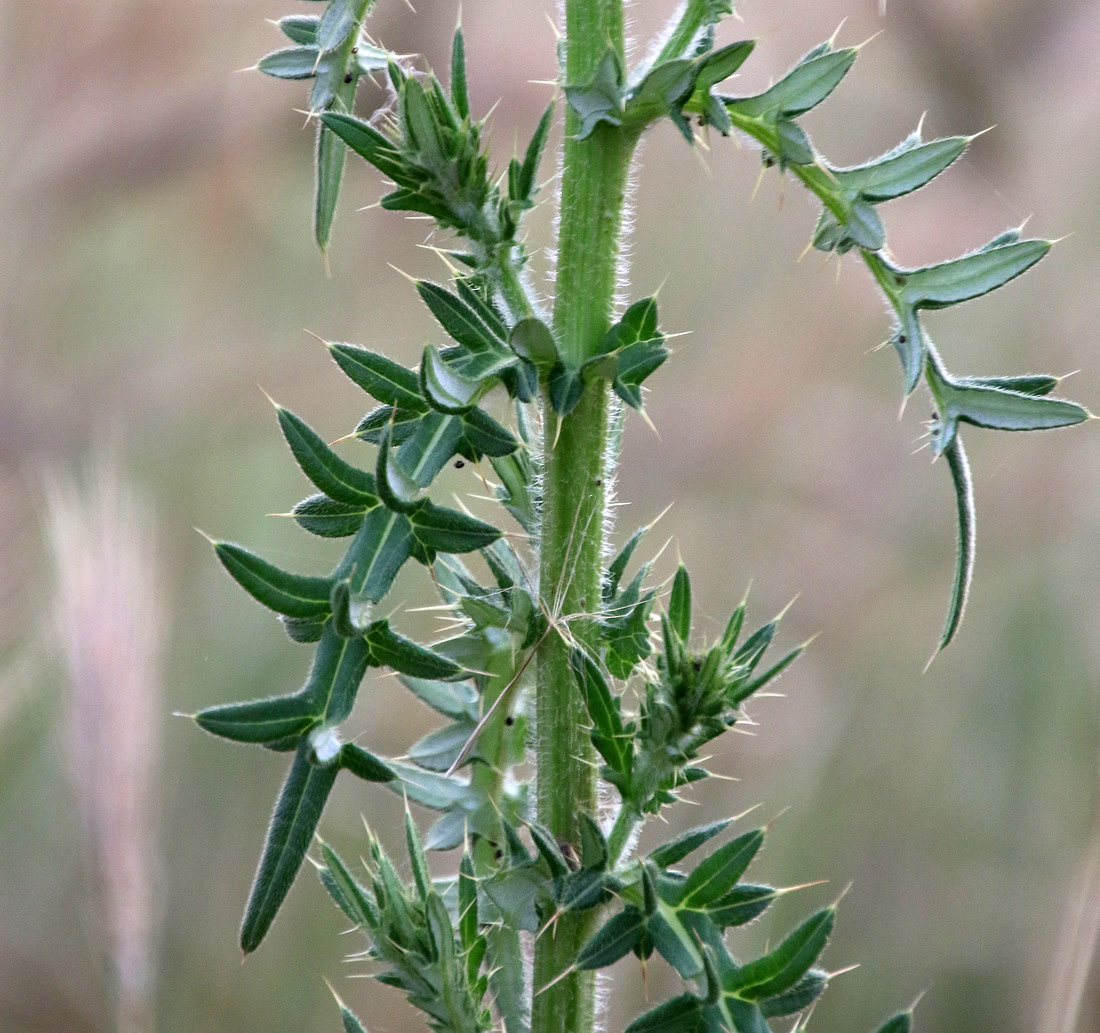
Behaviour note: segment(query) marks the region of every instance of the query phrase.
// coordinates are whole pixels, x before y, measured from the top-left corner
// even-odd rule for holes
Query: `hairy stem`
[[[577,844],[577,815],[594,812],[597,803],[594,759],[583,706],[569,666],[570,639],[593,645],[600,599],[603,534],[605,520],[610,401],[605,381],[590,383],[578,407],[559,424],[546,404],[544,451],[543,518],[540,545],[540,593],[555,622],[565,633],[549,635],[539,651],[537,681],[537,810],[539,819],[559,840]],[[603,124],[584,140],[577,139],[578,119],[569,109],[566,118],[554,326],[564,360],[576,366],[592,353],[611,325],[628,173],[635,137]],[[535,955],[532,1033],[590,1033],[594,1025],[594,981],[592,973],[576,973],[547,987],[567,969],[591,931],[591,913],[562,915],[555,932],[539,938]],[[623,0],[566,0],[565,83],[586,84],[610,46],[623,58]]]

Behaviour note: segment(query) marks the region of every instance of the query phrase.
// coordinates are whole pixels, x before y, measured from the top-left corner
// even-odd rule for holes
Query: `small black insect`
[[[345,84],[350,84],[354,78],[353,74],[349,73],[345,75],[344,80],[343,80]]]
[[[465,462],[462,460],[457,460],[454,464],[454,469],[461,469],[465,466]]]

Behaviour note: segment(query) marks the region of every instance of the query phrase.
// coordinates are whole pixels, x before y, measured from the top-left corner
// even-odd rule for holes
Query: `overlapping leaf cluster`
[[[423,836],[405,813],[411,880],[404,879],[374,836],[358,876],[322,843],[320,877],[345,916],[365,933],[378,980],[402,989],[440,1033],[530,1032],[531,976],[523,964],[524,936],[549,936],[566,913],[589,912],[593,931],[561,978],[608,966],[631,953],[643,961],[657,954],[685,980],[687,991],[635,1018],[627,1033],[770,1033],[770,1019],[807,1012],[831,978],[819,965],[836,917],[834,906],[817,911],[761,956],[744,960],[733,953],[726,935],[762,915],[787,890],[743,879],[766,837],[764,827],[744,832],[695,861],[693,855],[727,830],[733,818],[701,826],[638,858],[629,849],[642,825],[707,774],[704,749],[744,716],[744,704],[799,656],[801,646],[764,665],[780,618],[744,636],[744,601],[715,642],[698,645],[688,572],[678,568],[654,634],[659,591],[649,561],[626,577],[647,528],[640,529],[606,567],[594,633],[580,643],[534,587],[540,548],[539,466],[527,409],[538,404],[551,432],[601,380],[630,408],[643,409],[643,383],[670,355],[653,297],[630,304],[583,363],[570,361],[528,288],[519,224],[534,200],[552,112],[545,113],[524,152],[498,177],[489,166],[482,123],[470,116],[462,33],[454,35],[450,88],[369,41],[362,26],[372,0],[330,0],[321,16],[289,16],[277,24],[295,45],[262,58],[258,68],[277,77],[313,79],[309,108],[320,122],[316,229],[322,250],[327,246],[347,147],[364,158],[394,185],[381,206],[428,217],[456,237],[454,283],[414,282],[447,341],[427,345],[415,370],[353,343],[328,344],[336,365],[375,402],[351,435],[375,448],[367,469],[346,461],[297,415],[277,406],[278,421],[291,452],[316,491],[293,507],[293,519],[310,534],[349,541],[343,557],[325,578],[287,573],[236,544],[213,543],[220,562],[247,592],[277,614],[293,640],[317,646],[305,684],[292,694],[207,708],[195,720],[213,735],[292,754],[246,909],[240,940],[246,952],[259,946],[301,866],[339,771],[386,784],[437,816]],[[952,305],[1000,287],[1039,260],[1050,244],[1008,232],[969,256],[914,270],[890,258],[877,205],[925,185],[964,153],[969,137],[924,142],[918,132],[878,159],[847,169],[821,158],[796,119],[828,96],[851,67],[857,51],[822,43],[765,93],[741,98],[715,92],[753,52],[751,40],[716,48],[715,27],[733,9],[728,0],[687,0],[652,61],[631,72],[610,49],[589,84],[563,84],[583,136],[617,132],[632,142],[665,116],[691,141],[694,121],[725,134],[737,130],[760,142],[765,164],[793,173],[824,202],[812,243],[821,250],[860,253],[897,315],[893,336],[910,394],[923,377],[936,406],[931,442],[955,475],[960,526],[959,574],[941,647],[951,640],[961,616],[972,555],[972,500],[959,423],[1011,430],[1055,428],[1088,418],[1083,408],[1051,396],[1055,377],[962,377],[950,374],[919,320],[921,311]],[[538,647],[551,635],[564,636],[602,778],[619,796],[609,827],[582,812],[576,842],[559,841],[530,814],[522,766],[528,758],[530,667]],[[390,668],[414,696],[447,720],[396,759],[381,758],[340,735],[369,669]],[[458,634],[427,647],[402,636],[376,611],[409,559],[428,569]],[[491,466],[494,496],[520,529],[516,536],[429,497],[437,476],[451,462]],[[392,101],[367,121],[351,111],[359,76],[384,70]],[[423,851],[462,848],[458,875],[433,882]],[[911,1016],[902,1011],[879,1033],[908,1033]],[[341,1001],[345,1031],[364,1028]]]

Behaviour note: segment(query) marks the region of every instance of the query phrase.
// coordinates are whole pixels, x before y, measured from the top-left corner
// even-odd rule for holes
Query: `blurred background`
[[[301,85],[235,72],[282,43],[267,19],[309,7],[286,0],[2,0],[0,187],[0,1028],[8,1033],[320,1032],[337,1028],[326,976],[375,1033],[423,1029],[395,992],[362,981],[343,922],[306,871],[262,950],[240,965],[236,929],[286,758],[216,742],[171,713],[295,688],[308,659],[223,573],[193,527],[246,544],[293,569],[322,571],[332,556],[272,513],[284,513],[306,492],[257,384],[333,438],[351,430],[365,402],[303,330],[380,349],[411,365],[438,331],[389,261],[418,276],[444,274],[424,243],[424,225],[373,209],[380,180],[358,159],[350,163],[327,278],[310,236],[311,130],[303,130]],[[820,1033],[864,1030],[924,992],[918,1026],[928,1033],[1083,1033],[1100,1028],[1100,986],[1090,958],[1100,916],[1100,841],[1097,836],[1100,506],[1100,441],[1090,427],[1039,435],[967,434],[980,513],[976,582],[960,640],[921,674],[939,634],[952,577],[955,519],[947,469],[913,452],[928,405],[916,398],[898,421],[901,380],[881,303],[860,263],[802,253],[817,212],[796,186],[769,174],[754,197],[759,157],[730,140],[693,154],[668,124],[647,138],[636,178],[632,297],[657,290],[677,354],[654,380],[648,409],[660,436],[630,418],[619,490],[619,538],[676,502],[660,526],[688,566],[714,629],[752,580],[752,613],[762,621],[799,595],[782,628],[787,646],[820,635],[773,699],[755,705],[753,736],[727,736],[714,766],[740,781],[712,782],[674,816],[682,825],[759,803],[769,817],[788,807],[754,873],[779,885],[830,880],[784,901],[742,941],[757,946],[852,882],[827,963],[862,967],[837,979],[813,1018]],[[803,124],[834,163],[855,163],[890,148],[925,117],[926,137],[995,127],[940,181],[885,210],[893,252],[907,265],[953,257],[1030,216],[1029,231],[1066,240],[1034,271],[995,296],[927,319],[951,369],[961,373],[1073,372],[1065,393],[1100,410],[1095,353],[1100,94],[1094,74],[1100,4],[1086,0],[879,3],[875,0],[748,1],[724,37],[760,40],[735,89],[758,90],[841,23],[843,45],[878,34],[838,92]],[[548,100],[555,71],[552,3],[466,0],[463,13],[476,110],[493,106],[493,148],[502,164]],[[383,2],[370,26],[381,43],[444,67],[459,4]],[[348,729],[379,751],[397,755],[432,722],[385,678],[366,685]],[[352,858],[362,847],[361,817],[387,831],[398,812],[392,795],[346,782],[338,786],[322,832]],[[644,988],[636,963],[621,962],[611,1000],[612,1031],[675,985],[655,963]],[[394,602],[429,603],[427,578],[415,571],[397,584]],[[672,2],[634,6],[639,39],[663,22]],[[552,242],[548,212],[532,218],[532,248]],[[447,487],[481,490],[469,468]]]

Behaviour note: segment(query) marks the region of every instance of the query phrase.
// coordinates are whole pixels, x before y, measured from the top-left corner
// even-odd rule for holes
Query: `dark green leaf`
[[[433,408],[445,413],[459,414],[468,410],[475,405],[482,386],[477,380],[471,380],[454,370],[443,360],[435,349],[430,346],[425,349],[420,369],[421,392]]]
[[[474,408],[462,415],[459,426],[464,450],[468,450],[476,456],[485,455],[495,458],[509,456],[519,448],[519,442],[514,435],[499,423],[479,408]],[[494,463],[494,467],[500,475],[500,468]]]
[[[375,666],[387,666],[399,672],[421,678],[443,680],[457,678],[467,673],[458,664],[395,633],[389,627],[388,621],[382,620],[369,624],[364,636],[369,648],[371,664]]]
[[[380,506],[368,513],[338,569],[337,576],[349,578],[353,605],[363,606],[380,601],[389,590],[398,571],[411,554],[413,539],[408,517]],[[366,625],[357,619],[354,623],[362,627]]]
[[[322,841],[320,846],[322,860],[330,877],[326,887],[339,907],[356,926],[364,930],[373,928],[378,924],[379,918],[375,902],[364,888],[354,877],[328,844]]]
[[[310,702],[322,723],[327,726],[334,726],[345,720],[350,714],[368,662],[368,649],[361,639],[341,637],[330,620],[325,626],[302,693]]]
[[[520,173],[518,185],[518,194],[513,196],[513,200],[530,200],[536,191],[536,177],[545,147],[554,112],[554,104],[551,103],[542,116],[528,145]]]
[[[321,116],[322,124],[339,137],[353,150],[384,174],[397,182],[407,181],[408,171],[399,152],[391,141],[367,123],[353,115],[326,110]]]
[[[828,974],[820,970],[812,969],[782,994],[760,1001],[759,1006],[762,1014],[767,1018],[787,1016],[803,1010],[820,997],[827,987]]]
[[[336,501],[323,494],[315,494],[299,502],[292,511],[295,521],[305,530],[320,537],[336,538],[351,536],[357,532],[365,517],[375,505],[355,504]]]
[[[461,28],[457,28],[453,37],[451,61],[451,97],[456,111],[461,119],[467,119],[470,113],[467,85],[464,39]]]
[[[473,424],[473,414],[480,411],[475,409],[460,417],[433,411],[420,420],[414,432],[398,449],[397,456],[399,466],[416,485],[426,487],[455,454],[467,428]]]
[[[908,1010],[896,1014],[887,1020],[877,1031],[877,1033],[910,1033],[912,1026],[912,1011]]]
[[[424,412],[427,407],[420,393],[419,379],[417,373],[385,357],[361,347],[349,344],[337,343],[329,345],[330,354],[342,370],[359,386],[377,400],[386,404]]]
[[[668,604],[668,624],[684,643],[690,639],[692,619],[691,612],[691,591],[689,575],[685,567],[681,563],[675,574]]]
[[[829,169],[845,189],[857,192],[867,200],[876,203],[902,196],[925,185],[947,168],[962,155],[970,141],[970,137],[947,137],[921,144],[918,135],[909,146],[903,146],[860,166]]]
[[[703,1002],[698,998],[690,994],[684,994],[667,1001],[636,1019],[627,1026],[624,1033],[703,1033]]]
[[[740,884],[708,906],[707,915],[716,926],[723,928],[745,925],[767,910],[779,895],[779,891],[770,886],[750,884]]]
[[[900,270],[899,274],[903,279],[905,297],[918,308],[942,308],[989,293],[1025,272],[1045,256],[1052,245],[1047,240],[1030,239],[984,248],[952,261],[918,269]]]
[[[788,118],[795,117],[814,107],[826,98],[849,71],[857,55],[855,47],[840,50],[823,52],[799,63],[781,80],[762,94],[750,98],[727,100],[727,107],[740,114],[756,117],[777,113]]]
[[[608,920],[581,949],[577,956],[575,964],[578,970],[589,970],[602,968],[612,964],[631,950],[640,938],[645,921],[644,915],[635,908],[629,907]]]
[[[345,462],[306,424],[290,411],[279,406],[277,410],[280,426],[295,458],[306,475],[319,489],[331,498],[344,503],[363,504],[369,508],[379,503],[373,476]]]
[[[276,567],[241,547],[226,542],[214,542],[215,554],[233,578],[259,602],[278,613],[291,617],[305,618],[329,615],[330,610],[329,598],[332,582],[326,578],[309,577],[291,574]]]
[[[679,906],[697,909],[705,908],[717,900],[732,888],[748,867],[763,842],[765,833],[763,829],[756,829],[743,834],[715,851],[702,861],[689,876],[683,887]]]
[[[284,616],[278,617],[291,640],[296,642],[305,644],[318,642],[322,634],[324,623],[328,618],[323,616],[308,618],[292,618]]]
[[[835,923],[835,908],[824,908],[808,919],[793,932],[772,952],[740,968],[723,988],[746,1000],[756,1001],[782,994],[795,985],[815,963],[825,947]]]
[[[279,798],[267,835],[261,859],[250,893],[240,934],[240,946],[245,953],[251,953],[260,945],[298,873],[312,839],[338,771],[337,765],[316,766],[309,761],[309,746],[304,742],[299,748]]]
[[[196,723],[210,733],[235,741],[247,743],[264,743],[302,735],[319,721],[313,701],[299,694],[205,708],[194,716]]]
[[[444,330],[458,343],[474,352],[499,349],[505,347],[505,342],[497,336],[468,303],[438,284],[422,280],[417,282],[418,292]]]
[[[466,514],[425,501],[409,515],[414,535],[425,547],[446,553],[465,553],[486,547],[499,538],[501,533],[497,528]]]
[[[657,848],[648,855],[650,860],[660,868],[667,868],[677,863],[723,831],[735,819],[727,818],[694,828]]]
[[[951,474],[956,499],[957,535],[956,565],[950,605],[943,632],[937,648],[941,651],[952,641],[962,620],[973,572],[975,539],[975,513],[972,482],[967,457],[960,438],[956,436],[945,452]]]
[[[590,734],[594,745],[609,766],[616,772],[629,774],[632,757],[630,740],[626,737],[622,725],[618,700],[613,696],[597,665],[581,649],[573,649],[570,656],[570,663],[593,726]]]
[[[398,776],[385,762],[368,751],[352,743],[346,743],[341,746],[336,762],[342,768],[364,780],[374,782],[390,782]]]
[[[540,320],[534,317],[527,317],[517,322],[511,331],[510,340],[511,348],[519,355],[541,368],[551,368],[558,360],[557,347],[550,329]]]
[[[578,370],[559,360],[550,371],[548,386],[549,397],[554,410],[560,415],[568,415],[580,401],[584,390],[584,382]]]

